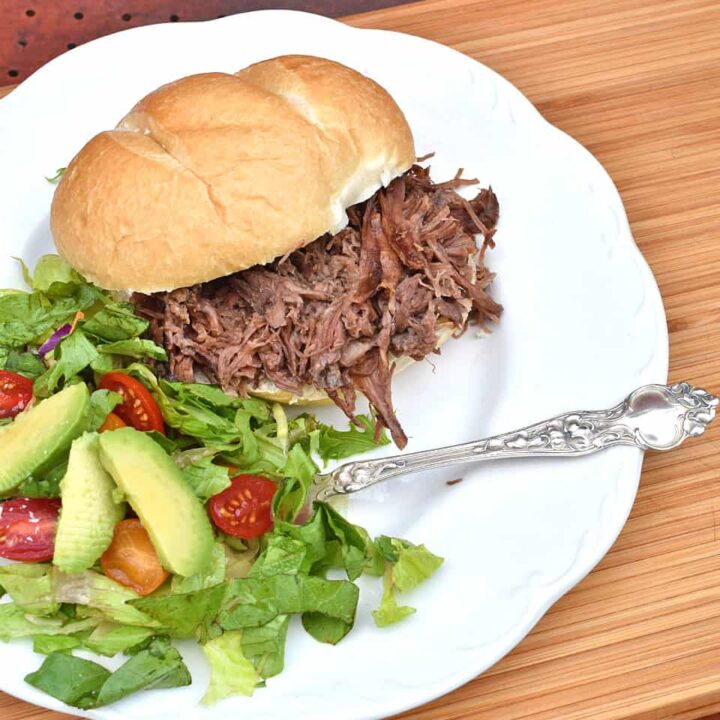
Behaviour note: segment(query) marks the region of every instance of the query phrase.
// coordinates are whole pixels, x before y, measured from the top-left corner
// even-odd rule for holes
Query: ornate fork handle
[[[718,398],[685,382],[673,385],[648,385],[638,388],[619,404],[607,410],[569,412],[518,430],[463,444],[373,460],[350,462],[316,478],[314,497],[321,500],[340,494],[352,493],[391,478],[423,470],[494,459],[545,456],[574,457],[593,453],[614,445],[629,445],[643,449],[668,450],[676,447],[689,437],[702,434],[715,415]]]

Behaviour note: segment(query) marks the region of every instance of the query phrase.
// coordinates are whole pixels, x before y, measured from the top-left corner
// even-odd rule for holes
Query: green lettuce
[[[106,304],[100,310],[84,320],[83,329],[86,333],[104,342],[112,343],[126,340],[140,336],[149,328],[149,322],[135,314],[133,305],[129,303],[111,301],[106,297]]]
[[[41,634],[33,636],[33,651],[39,654],[49,655],[55,652],[68,652],[76,648],[81,647],[83,643],[81,639],[75,635],[54,635]]]
[[[190,675],[180,655],[167,638],[161,637],[152,640],[146,648],[136,653],[112,673],[97,663],[60,652],[50,654],[37,671],[26,676],[26,682],[69,705],[86,710],[95,708],[112,703],[140,690],[178,687],[191,684]]]
[[[367,533],[344,518],[328,504],[316,501],[312,515],[302,526],[276,519],[274,534],[287,536],[306,544],[306,560],[305,571],[311,574],[324,576],[329,568],[341,568],[345,570],[349,580],[355,580],[363,572],[371,568],[374,547]]]
[[[80,329],[76,328],[72,333],[61,340],[53,352],[54,361],[50,368],[37,378],[34,383],[33,391],[36,396],[43,398],[49,396],[90,365],[98,356],[97,350]]]
[[[297,443],[290,448],[283,470],[284,483],[273,501],[274,514],[283,519],[293,520],[305,505],[309,490],[319,469],[312,459],[307,451],[301,444]]]
[[[0,369],[3,369],[21,374],[33,380],[40,376],[47,369],[38,355],[30,351],[24,352],[20,352],[8,348],[0,347]]]
[[[279,534],[273,534],[268,539],[266,548],[253,565],[250,573],[251,577],[258,578],[269,577],[275,575],[295,575],[303,570],[307,554],[307,546],[304,542]]]
[[[228,632],[207,642],[203,648],[211,669],[210,683],[207,691],[201,701],[203,705],[211,705],[221,700],[234,695],[251,695],[258,683],[259,677],[254,665],[244,654],[242,644],[242,632]]]
[[[98,617],[98,621],[108,620],[123,625],[147,627],[158,627],[158,623],[151,617],[133,606],[132,602],[140,598],[137,594],[101,574],[91,571],[75,574],[63,573],[54,567],[53,574],[53,584],[54,600],[63,603],[74,603],[85,606]]]
[[[191,684],[191,676],[180,654],[165,637],[159,637],[152,640],[146,648],[136,653],[105,680],[98,693],[96,707],[113,703],[140,690],[182,687]]]
[[[376,610],[372,611],[372,615],[375,622],[376,626],[382,628],[396,623],[416,612],[415,608],[408,606],[402,606],[397,603],[392,580],[392,570],[390,566],[384,577],[384,584],[383,593],[380,605]]]
[[[209,588],[224,582],[226,578],[226,568],[227,564],[224,544],[217,542],[214,547],[208,572],[188,577],[173,576],[171,584],[171,592],[174,594],[185,594]]]
[[[129,373],[144,383],[153,393],[162,411],[166,424],[181,433],[195,438],[204,444],[230,443],[239,441],[240,433],[234,421],[235,412],[234,403],[225,402],[221,405],[206,400],[190,389],[192,385],[185,386],[158,380],[149,368],[139,363],[133,363],[127,369]]]
[[[212,459],[217,455],[217,451],[211,448],[196,448],[189,450],[175,452],[172,457],[175,462],[182,471],[185,478],[191,486],[197,497],[204,502],[228,488],[231,484],[228,467],[215,464]]]
[[[104,389],[93,391],[90,397],[89,404],[87,426],[88,431],[96,431],[99,429],[116,406],[122,402],[122,396],[118,393]]]
[[[101,353],[108,354],[115,354],[137,359],[147,357],[160,361],[167,361],[167,354],[165,350],[151,340],[133,337],[128,339],[112,342],[108,344],[98,346],[97,350]]]
[[[443,562],[442,558],[433,554],[423,545],[418,546],[401,539],[381,536],[375,540],[375,546],[385,560],[384,589],[380,607],[372,613],[377,627],[384,627],[395,623],[415,612],[413,607],[397,605],[396,592],[405,592],[414,588],[434,574]]]
[[[84,709],[97,708],[97,699],[103,684],[110,676],[110,672],[97,663],[61,653],[53,653],[47,657],[39,669],[24,678],[27,683],[68,705]]]
[[[306,575],[276,575],[262,578],[251,577],[233,580],[228,583],[227,596],[218,617],[219,624],[227,630],[262,626],[279,615],[300,614],[307,612],[315,612],[338,618],[349,624],[353,624],[358,600],[358,588],[353,583],[341,580],[333,581]]]
[[[51,615],[57,612],[59,604],[54,600],[51,573],[51,566],[44,564],[21,564],[17,563],[0,567],[0,583],[15,604],[25,612],[37,615]]]
[[[267,678],[280,674],[284,668],[285,645],[290,618],[288,615],[278,615],[267,623],[257,627],[244,628],[241,632],[241,642],[243,655],[253,663],[259,676],[263,678]]]
[[[226,589],[225,584],[219,584],[202,590],[178,595],[154,596],[133,600],[131,605],[143,614],[152,618],[171,635],[178,638],[207,637],[210,625],[216,617],[225,597]]]
[[[41,257],[36,263],[30,284],[33,291],[37,291],[52,297],[64,297],[72,295],[78,286],[87,284],[84,280],[70,265],[57,255],[49,254]],[[26,282],[29,274],[27,268],[23,268]]]
[[[72,296],[53,299],[39,292],[29,293],[13,292],[0,295],[0,346],[10,349],[22,350],[28,345],[39,345],[45,337],[62,325],[71,321],[78,311],[86,310],[100,299],[99,291],[87,285],[81,285]]]
[[[153,636],[155,631],[151,629],[142,627],[122,625],[108,622],[103,622],[96,627],[89,636],[84,639],[82,643],[86,648],[98,654],[110,657],[134,647]]]
[[[13,603],[1,603],[0,608],[0,640],[5,641],[21,638],[32,637],[38,635],[71,635],[91,629],[97,624],[97,619],[87,618],[79,620],[73,620],[60,615],[51,618],[31,615],[24,612],[22,608]]]
[[[38,497],[55,498],[60,498],[60,482],[65,474],[68,461],[64,460],[39,477],[31,476],[25,479],[13,492],[13,494],[22,497],[40,498]]]
[[[318,429],[317,452],[323,460],[336,459],[343,459],[358,454],[364,453],[379,446],[390,444],[390,440],[385,431],[381,433],[377,441],[375,440],[376,424],[371,418],[365,415],[359,415],[357,419],[361,427],[351,424],[348,430],[342,431],[330,426],[323,425]]]

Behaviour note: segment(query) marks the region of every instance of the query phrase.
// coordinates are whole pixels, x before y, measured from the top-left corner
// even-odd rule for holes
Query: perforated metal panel
[[[401,4],[404,0],[290,0],[271,2],[256,0],[115,0],[0,0],[0,85],[18,83],[51,58],[92,39],[130,27],[161,22],[179,22],[191,20],[205,20],[245,11],[268,8],[285,8],[309,11],[335,17],[393,5]]]

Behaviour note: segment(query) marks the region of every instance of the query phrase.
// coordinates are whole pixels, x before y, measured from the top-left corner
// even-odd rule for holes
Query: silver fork
[[[633,392],[622,402],[607,410],[568,412],[521,429],[463,444],[376,459],[350,462],[339,466],[330,472],[317,475],[310,493],[311,499],[326,500],[334,496],[353,493],[394,477],[430,469],[489,460],[532,457],[575,457],[590,454],[615,445],[633,446],[645,450],[671,450],[690,437],[701,435],[715,416],[718,398],[704,390],[684,382],[672,385],[644,385]]]

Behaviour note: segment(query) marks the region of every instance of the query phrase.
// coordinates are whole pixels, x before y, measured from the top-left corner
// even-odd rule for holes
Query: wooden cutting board
[[[549,120],[578,139],[600,159],[620,188],[636,239],[658,279],[666,307],[670,333],[671,381],[684,380],[720,391],[720,5],[717,0],[604,0],[505,0],[496,3],[467,0],[432,0],[347,18],[354,26],[391,29],[416,34],[455,47],[497,70],[521,89]],[[672,453],[647,455],[638,499],[626,527],[610,553],[580,585],[558,602],[517,649],[484,675],[448,696],[402,716],[407,720],[692,720],[720,710],[720,420],[705,436]],[[0,695],[0,717],[6,720],[59,720],[64,717]]]

